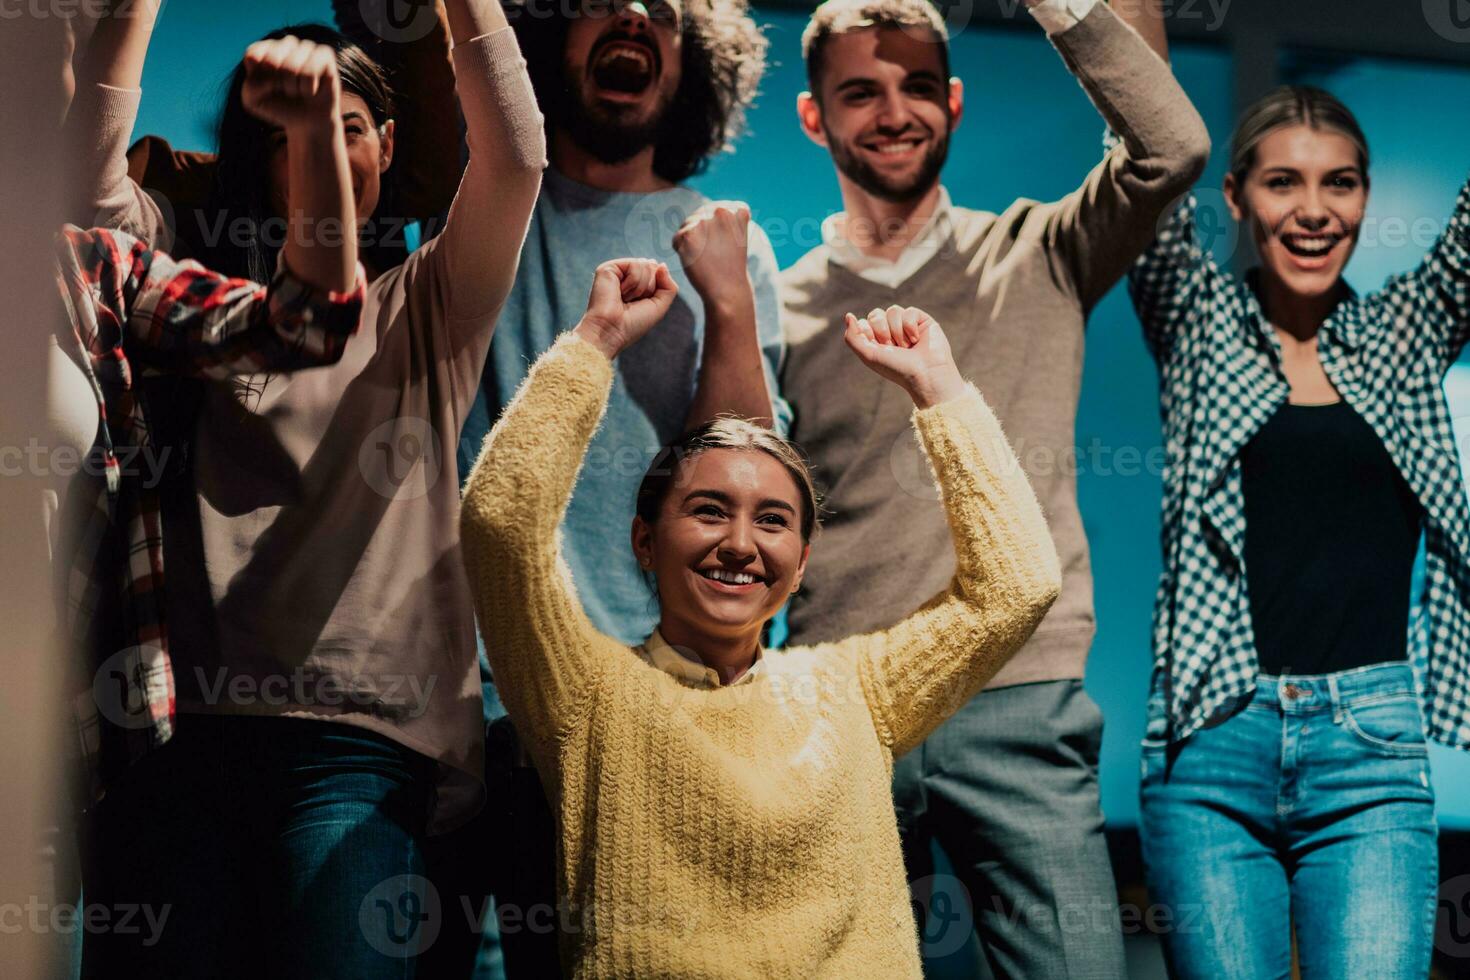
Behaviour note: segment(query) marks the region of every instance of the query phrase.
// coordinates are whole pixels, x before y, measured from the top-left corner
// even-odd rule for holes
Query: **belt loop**
[[[1342,718],[1342,708],[1336,674],[1327,674],[1327,679],[1333,711],[1333,720],[1334,724],[1341,724]]]

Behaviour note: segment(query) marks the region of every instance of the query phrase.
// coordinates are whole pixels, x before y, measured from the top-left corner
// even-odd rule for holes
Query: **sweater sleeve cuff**
[[[121,88],[99,83],[91,83],[87,97],[74,100],[73,111],[85,118],[69,121],[69,126],[75,129],[79,137],[88,140],[83,151],[92,154],[90,160],[111,162],[124,158],[127,142],[136,123],[141,100],[141,88]]]
[[[361,262],[357,264],[353,289],[346,291],[326,290],[302,280],[287,266],[283,250],[277,260],[277,268],[269,289],[271,309],[278,318],[291,320],[303,326],[318,327],[331,336],[351,336],[358,329],[366,288],[365,269]]]
[[[1028,8],[1030,13],[1049,35],[1053,36],[1065,32],[1083,20],[1099,0],[1041,0]]]
[[[524,57],[513,29],[507,26],[456,45],[452,49],[457,89],[473,150],[476,137],[483,134],[484,126],[476,123],[503,116],[504,138],[510,142],[515,156],[539,170],[547,166],[544,125]]]
[[[565,368],[572,373],[600,383],[610,382],[613,372],[613,364],[601,351],[578,335],[575,331],[567,330],[557,340],[547,355],[548,359],[553,356],[564,363]]]

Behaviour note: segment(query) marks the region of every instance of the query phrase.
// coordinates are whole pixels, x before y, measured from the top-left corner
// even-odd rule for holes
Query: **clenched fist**
[[[268,123],[287,129],[320,126],[335,119],[340,114],[340,85],[335,53],[331,47],[289,36],[278,39],[256,42],[247,49],[243,61],[246,73],[241,95],[243,105],[250,112]]]
[[[666,266],[651,259],[622,258],[605,262],[597,268],[586,311],[575,329],[576,333],[612,359],[648,333],[667,313],[678,290]]]
[[[895,305],[885,310],[876,308],[863,318],[847,313],[844,340],[863,363],[876,373],[904,388],[919,408],[926,408],[957,397],[963,391],[964,383],[954,362],[950,346],[940,326],[926,312],[914,307],[903,308]]]
[[[674,236],[672,242],[690,282],[707,305],[719,303],[729,295],[739,296],[738,289],[748,292],[747,251],[750,210],[744,203],[725,201],[706,204],[689,215]]]

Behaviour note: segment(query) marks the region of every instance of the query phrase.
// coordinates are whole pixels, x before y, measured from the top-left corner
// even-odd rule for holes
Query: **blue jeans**
[[[1143,746],[1140,830],[1151,898],[1160,908],[1165,954],[1172,977],[1217,980],[1289,978],[1293,926],[1303,980],[1425,980],[1431,964],[1437,888],[1437,834],[1423,723],[1412,670],[1403,662],[1313,676],[1261,676],[1249,702],[1221,723],[1173,744],[1146,739]]]
[[[422,843],[435,763],[382,736],[343,724],[301,719],[186,715],[172,741],[134,767],[92,814],[84,883],[87,905],[101,904],[117,922],[131,908],[130,928],[88,929],[84,943],[84,977],[213,978],[413,978],[417,946],[432,941],[443,915],[423,879]]]

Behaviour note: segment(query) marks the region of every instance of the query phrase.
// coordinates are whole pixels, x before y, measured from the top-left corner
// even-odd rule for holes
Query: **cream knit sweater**
[[[590,626],[559,555],[557,529],[610,389],[614,369],[601,353],[569,333],[541,358],[489,437],[465,491],[461,543],[501,695],[547,786],[560,831],[557,878],[565,969],[573,977],[704,978],[920,977],[921,966],[890,791],[893,758],[917,744],[986,682],[1029,636],[1061,588],[1059,564],[1039,506],[992,413],[973,387],[963,397],[913,415],[946,501],[959,562],[952,586],[894,628],[820,646],[767,651],[763,674],[748,684],[704,690],[685,685]],[[888,542],[874,542],[873,561],[903,542],[903,527],[893,527]]]

